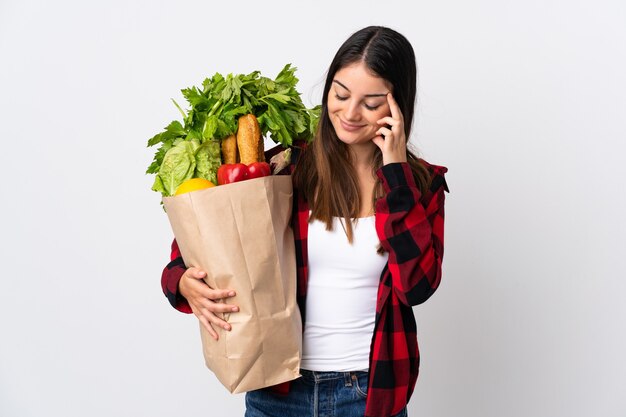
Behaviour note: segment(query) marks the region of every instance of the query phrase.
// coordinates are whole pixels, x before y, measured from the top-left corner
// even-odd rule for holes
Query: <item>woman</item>
[[[385,27],[367,27],[353,34],[339,49],[329,68],[323,95],[321,116],[315,140],[310,146],[295,153],[297,161],[290,169],[294,186],[294,212],[293,219],[298,267],[298,301],[304,324],[301,378],[291,382],[285,394],[274,387],[246,393],[246,417],[278,415],[284,417],[329,414],[339,416],[383,416],[404,415],[418,375],[419,357],[412,306],[426,301],[440,284],[443,250],[444,191],[448,191],[444,176],[447,168],[430,164],[412,154],[406,147],[412,123],[416,93],[416,69],[414,52],[408,40],[399,33]],[[164,270],[162,281],[164,291],[173,306],[182,311],[194,313],[214,338],[218,337],[213,326],[231,329],[216,313],[236,312],[239,308],[226,302],[235,293],[231,290],[212,290],[202,280],[206,273],[196,268],[185,269],[174,242],[171,262]]]

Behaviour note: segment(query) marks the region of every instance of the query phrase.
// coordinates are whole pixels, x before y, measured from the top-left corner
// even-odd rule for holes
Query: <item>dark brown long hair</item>
[[[351,219],[358,217],[361,203],[357,177],[348,145],[339,140],[330,120],[328,110],[328,95],[336,72],[349,65],[363,61],[368,69],[391,84],[394,97],[403,115],[405,133],[408,141],[412,125],[416,94],[417,72],[414,52],[410,43],[404,36],[389,28],[378,26],[371,26],[360,30],[349,37],[339,49],[329,67],[322,98],[321,115],[314,141],[300,156],[293,174],[294,185],[308,201],[312,211],[311,219],[317,219],[325,223],[327,230],[332,230],[332,220],[334,216],[343,218],[348,240],[352,243],[353,233]],[[425,167],[413,153],[407,151],[407,159],[421,193],[427,189],[430,178]],[[376,147],[372,162],[373,173],[382,166],[382,152]],[[378,182],[374,191],[374,201],[383,196],[382,185]]]

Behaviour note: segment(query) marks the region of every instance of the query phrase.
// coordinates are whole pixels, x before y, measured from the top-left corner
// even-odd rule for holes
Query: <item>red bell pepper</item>
[[[245,166],[247,165],[239,163],[233,164],[224,164],[219,167],[217,173],[218,185],[228,184],[230,183],[242,181],[248,179],[257,178],[270,175],[271,173],[270,165],[265,162],[256,162]]]
[[[269,176],[271,173],[270,165],[265,162],[255,162],[248,165],[248,179],[256,178],[265,176]]]
[[[218,169],[217,174],[218,185],[221,185],[235,182],[242,181],[248,178],[248,168],[245,164],[238,163],[234,164],[225,164],[221,165]]]

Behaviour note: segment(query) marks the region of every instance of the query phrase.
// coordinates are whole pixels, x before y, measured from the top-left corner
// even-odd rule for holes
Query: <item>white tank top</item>
[[[309,272],[306,307],[306,320],[303,339],[303,353],[301,368],[316,371],[349,371],[368,370],[370,347],[374,327],[377,292],[381,273],[388,259],[388,254],[380,255],[376,253],[379,241],[375,228],[375,216],[353,220],[354,239],[352,244],[349,243],[339,218],[334,218],[332,231],[325,231],[325,224],[317,220],[309,224],[308,235],[308,262]]]

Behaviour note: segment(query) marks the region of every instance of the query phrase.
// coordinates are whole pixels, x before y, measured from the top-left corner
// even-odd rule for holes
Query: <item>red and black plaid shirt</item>
[[[425,301],[434,293],[440,282],[442,271],[444,225],[444,191],[449,191],[444,178],[447,168],[429,164],[422,160],[432,177],[431,185],[425,193],[419,193],[408,163],[396,163],[383,166],[377,173],[386,195],[377,201],[375,219],[377,233],[383,248],[389,253],[388,262],[382,272],[378,290],[375,326],[370,352],[369,381],[365,416],[389,416],[399,413],[407,404],[412,393],[418,376],[419,358],[415,320],[412,307]],[[294,189],[294,209],[292,221],[296,244],[297,276],[297,297],[300,310],[303,314],[303,324],[307,290],[308,274],[307,246],[309,207],[304,198]],[[171,261],[163,271],[162,280],[163,291],[173,306],[180,311],[191,313],[191,309],[184,298],[178,293],[178,282],[186,269],[175,241],[172,246]]]

